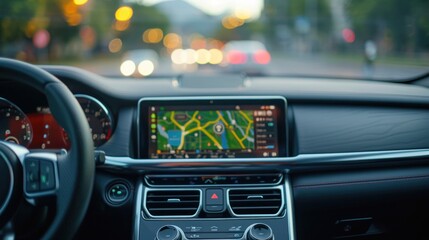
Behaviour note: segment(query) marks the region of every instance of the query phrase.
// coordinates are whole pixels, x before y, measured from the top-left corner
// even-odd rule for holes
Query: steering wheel
[[[0,229],[11,220],[17,210],[19,203],[23,197],[32,204],[37,204],[47,199],[54,199],[56,206],[55,215],[49,228],[43,235],[42,239],[71,239],[77,230],[85,215],[91,197],[95,172],[94,149],[87,120],[78,102],[68,88],[54,76],[35,66],[15,60],[0,58],[0,76],[32,87],[43,93],[46,97],[52,114],[57,121],[67,131],[71,144],[71,149],[67,152],[58,153],[46,152],[31,152],[24,147],[0,140]]]

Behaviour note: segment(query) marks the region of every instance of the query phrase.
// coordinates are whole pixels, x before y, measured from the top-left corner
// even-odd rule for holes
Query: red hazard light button
[[[206,205],[223,205],[224,203],[223,199],[224,197],[223,190],[221,189],[207,189],[206,192]]]

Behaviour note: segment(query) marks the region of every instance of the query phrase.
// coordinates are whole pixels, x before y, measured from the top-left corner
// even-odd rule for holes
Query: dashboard
[[[76,239],[138,239],[145,240],[184,239],[292,240],[297,239],[425,239],[429,237],[424,227],[429,215],[429,88],[415,85],[359,80],[278,77],[262,77],[242,78],[223,76],[216,77],[216,87],[207,87],[204,81],[213,77],[156,78],[140,80],[102,77],[76,68],[51,66],[44,68],[65,83],[75,95],[85,114],[91,129],[96,150],[105,154],[106,162],[97,166],[95,187],[90,207]],[[32,151],[68,149],[67,134],[51,116],[46,99],[34,89],[12,83],[9,79],[0,79],[0,138],[26,146]]]
[[[25,112],[21,108],[11,101],[5,98],[0,98],[0,139],[9,142],[21,145],[31,149],[70,149],[70,143],[66,131],[61,127],[53,117],[46,102],[36,97],[25,97],[26,102],[24,106]],[[75,96],[82,108],[88,121],[95,147],[99,147],[110,139],[112,132],[112,118],[108,109],[98,100],[88,95],[76,94]]]

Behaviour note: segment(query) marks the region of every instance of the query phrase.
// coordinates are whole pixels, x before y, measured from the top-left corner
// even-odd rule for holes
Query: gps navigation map
[[[276,156],[277,152],[277,139],[275,110],[275,106],[230,106],[214,107],[210,109],[189,106],[182,108],[164,106],[160,107],[152,107],[149,113],[150,143],[149,152],[151,158],[200,158],[221,157],[228,158],[262,156]]]
[[[161,152],[175,150],[189,150],[197,152],[200,150],[245,149],[254,150],[254,123],[252,111],[186,111],[182,112],[170,111],[160,112],[158,116],[157,130],[158,148]]]

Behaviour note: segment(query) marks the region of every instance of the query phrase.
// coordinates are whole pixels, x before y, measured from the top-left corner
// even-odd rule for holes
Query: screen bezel
[[[278,156],[273,158],[286,157],[287,155],[287,138],[288,134],[287,125],[287,102],[285,98],[280,96],[270,96],[266,97],[254,96],[248,97],[176,97],[154,98],[142,98],[138,103],[138,113],[137,124],[138,140],[137,144],[138,154],[140,159],[150,159],[149,146],[149,139],[150,135],[149,128],[149,111],[151,106],[185,106],[194,105],[192,106],[217,105],[274,105],[279,109],[277,122],[278,136],[278,147],[279,151]],[[269,158],[267,157],[262,157],[258,156],[256,157],[249,157],[245,159],[260,158]],[[226,160],[230,158],[222,158]]]

